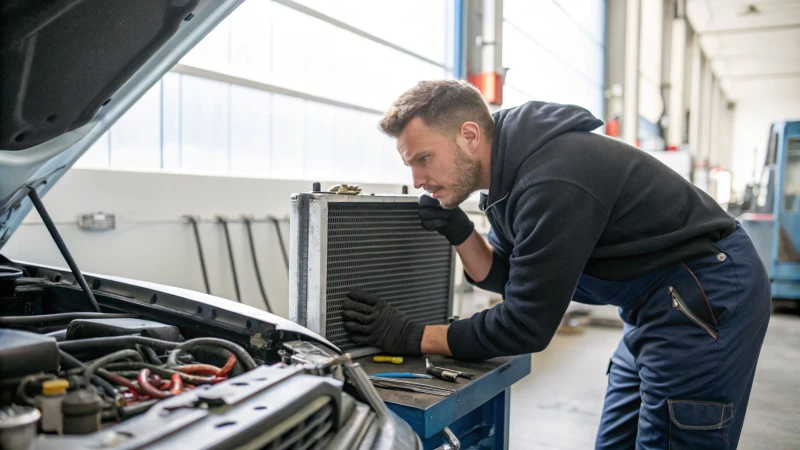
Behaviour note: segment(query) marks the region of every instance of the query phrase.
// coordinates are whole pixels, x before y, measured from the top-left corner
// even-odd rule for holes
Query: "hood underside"
[[[5,0],[0,5],[0,75],[2,82],[0,93],[0,230],[0,249],[32,207],[26,193],[33,187],[42,196],[106,130],[212,29],[244,0]]]

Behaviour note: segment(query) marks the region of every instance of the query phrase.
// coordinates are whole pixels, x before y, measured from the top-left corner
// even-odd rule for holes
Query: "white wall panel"
[[[438,62],[445,63],[447,54],[446,44],[447,40],[447,18],[450,2],[443,0],[407,0],[400,2],[394,2],[367,0],[299,0],[300,3],[359,29]]]
[[[273,134],[270,157],[270,176],[285,179],[294,179],[303,177],[305,173],[304,163],[306,151],[306,124],[307,118],[306,105],[308,101],[276,94],[272,98],[272,111],[271,115]]]
[[[110,130],[110,148],[114,149],[111,155],[111,166],[115,168],[150,169],[157,169],[161,167],[161,82],[159,82],[150,89],[127,111]]]
[[[530,100],[537,100],[578,105],[586,108],[598,117],[602,117],[604,60],[603,27],[603,12],[606,4],[601,0],[575,2],[570,0],[504,0],[503,55],[504,66],[509,68],[504,89],[504,107],[516,106]]]
[[[182,75],[174,73],[166,73],[161,82],[162,88],[162,167],[165,169],[181,169],[181,81]]]
[[[93,144],[75,164],[74,166],[80,168],[105,168],[109,167],[109,147],[109,132],[107,131]]]
[[[181,168],[190,170],[215,173],[226,172],[229,168],[229,101],[230,85],[224,83],[187,76],[181,78]]]
[[[271,94],[263,91],[237,86],[231,86],[230,133],[230,169],[234,173],[264,176],[269,172],[270,155],[271,117]]]
[[[334,133],[336,113],[337,108],[325,104],[308,102],[307,109],[306,145],[308,156],[306,162],[306,168],[305,179],[318,180],[331,178],[333,173],[334,153]]]

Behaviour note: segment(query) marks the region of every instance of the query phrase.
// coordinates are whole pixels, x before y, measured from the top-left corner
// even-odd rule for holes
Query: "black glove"
[[[462,244],[472,233],[474,229],[474,224],[468,218],[465,212],[458,207],[448,210],[441,207],[439,201],[427,195],[422,194],[419,199],[419,215],[423,228],[432,231],[437,231],[446,238],[452,245],[456,246]]]
[[[348,293],[348,298],[343,301],[343,308],[342,317],[344,321],[344,326],[348,331],[353,342],[362,345],[371,345],[393,355],[410,355],[417,356],[421,355],[421,343],[425,326],[414,323],[402,312],[392,307],[383,301],[361,290],[354,290]]]

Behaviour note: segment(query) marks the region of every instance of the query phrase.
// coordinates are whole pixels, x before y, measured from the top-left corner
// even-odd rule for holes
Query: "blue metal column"
[[[466,60],[464,54],[464,17],[465,19],[464,10],[465,6],[464,4],[466,0],[454,0],[454,9],[453,13],[454,17],[454,32],[453,41],[454,45],[453,62],[453,74],[455,79],[465,79]]]

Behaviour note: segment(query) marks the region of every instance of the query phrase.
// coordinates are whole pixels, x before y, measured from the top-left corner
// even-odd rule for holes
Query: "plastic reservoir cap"
[[[65,393],[69,386],[69,382],[64,379],[57,379],[53,380],[49,380],[42,383],[42,393],[45,395],[57,395]]]

